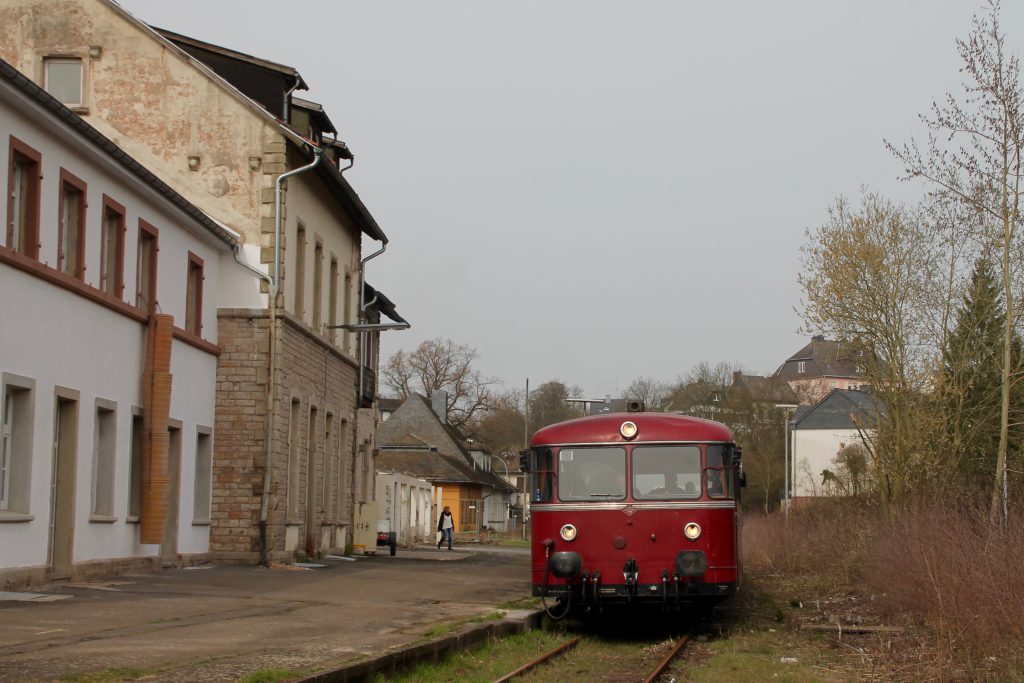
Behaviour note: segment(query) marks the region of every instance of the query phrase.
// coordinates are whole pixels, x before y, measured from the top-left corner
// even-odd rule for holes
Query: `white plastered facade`
[[[0,260],[0,290],[4,299],[0,337],[0,374],[3,384],[29,390],[19,395],[31,404],[30,419],[14,426],[31,432],[30,449],[10,453],[22,475],[11,483],[22,486],[15,509],[0,510],[0,586],[47,577],[52,559],[50,526],[53,516],[55,416],[58,395],[75,398],[74,472],[62,490],[73,492],[71,575],[89,575],[89,566],[108,574],[112,563],[147,562],[161,555],[161,546],[140,544],[138,519],[129,516],[133,415],[142,407],[141,384],[147,330],[143,313],[129,314],[134,303],[140,219],[158,229],[156,298],[161,312],[173,314],[176,328],[184,328],[189,252],[203,261],[202,336],[188,343],[180,333],[173,342],[171,368],[173,378],[170,419],[180,430],[180,461],[177,504],[175,560],[203,556],[209,546],[209,521],[197,518],[194,502],[209,492],[196,489],[197,444],[201,433],[213,439],[218,288],[222,268],[235,269],[228,276],[243,281],[252,277],[233,264],[229,246],[68,125],[43,111],[28,97],[4,81],[0,83],[0,144],[5,162],[0,166],[0,187],[8,187],[10,145],[12,136],[41,156],[38,267],[19,267]],[[56,271],[60,169],[72,173],[86,183],[84,275],[80,283],[63,283]],[[101,236],[105,195],[124,207],[124,292],[119,302],[99,291]],[[96,474],[97,412],[99,405],[114,412],[114,441],[111,471]],[[95,515],[94,492],[96,476],[112,477],[110,514]],[[0,214],[6,218],[8,197],[5,192]],[[0,248],[6,249],[6,231],[0,234]]]

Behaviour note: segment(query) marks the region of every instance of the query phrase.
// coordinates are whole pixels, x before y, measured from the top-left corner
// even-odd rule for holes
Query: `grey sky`
[[[733,361],[767,374],[802,345],[797,278],[805,230],[819,224],[837,194],[856,195],[862,183],[900,200],[915,200],[920,190],[896,180],[902,169],[883,147],[883,137],[900,142],[923,132],[916,116],[961,81],[954,40],[967,34],[975,2],[698,2],[397,2],[122,0],[121,5],[148,23],[298,68],[312,88],[299,96],[321,102],[357,157],[349,178],[392,242],[386,254],[370,263],[368,280],[394,300],[414,329],[384,334],[384,356],[432,337],[448,337],[479,349],[481,370],[515,387],[558,378],[596,396],[615,394],[640,375],[670,380],[700,361]],[[1024,6],[1008,2],[1002,17],[1014,53],[1024,37]]]

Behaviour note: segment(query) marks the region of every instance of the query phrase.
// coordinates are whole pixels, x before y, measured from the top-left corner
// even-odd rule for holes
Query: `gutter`
[[[269,368],[267,394],[267,419],[265,467],[259,524],[260,564],[268,567],[270,562],[267,544],[267,523],[272,475],[273,455],[273,437],[275,425],[276,391],[276,360],[278,340],[277,327],[277,310],[280,285],[281,259],[281,247],[283,227],[282,213],[283,209],[282,193],[284,181],[291,177],[311,170],[317,166],[322,158],[323,150],[314,146],[314,159],[311,163],[278,176],[275,185],[275,201],[274,264],[272,275],[268,276],[269,292],[268,300],[269,314]],[[238,254],[236,249],[236,262]]]

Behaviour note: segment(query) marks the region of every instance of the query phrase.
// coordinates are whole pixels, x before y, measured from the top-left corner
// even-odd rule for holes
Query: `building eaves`
[[[387,244],[389,240],[360,198],[336,166],[330,163],[319,163],[315,169],[318,176],[323,180],[337,200],[344,206],[360,231],[377,241]],[[303,151],[307,158],[312,160],[313,156],[312,152]],[[303,139],[307,145],[314,145],[311,141]]]
[[[260,116],[279,128],[286,139],[302,151],[306,159],[313,160],[317,144],[298,133],[285,122],[279,119],[208,66],[120,6],[113,0],[101,0],[127,21],[151,36],[167,49],[192,66]],[[317,175],[324,180],[332,194],[337,198],[361,231],[377,241],[387,244],[388,239],[359,197],[337,167],[330,163],[319,163],[316,168]],[[258,60],[271,64],[265,60]]]
[[[238,245],[238,234],[209,216],[190,202],[97,130],[26,76],[0,58],[0,79],[58,120],[72,128],[101,151],[110,159],[153,190],[232,249]]]
[[[175,43],[181,43],[214,53],[290,77],[298,81],[298,90],[308,90],[308,86],[298,71],[293,67],[281,64],[193,38],[151,25],[150,28],[164,38]]]
[[[291,102],[293,107],[304,109],[310,113],[312,118],[317,122],[321,130],[325,132],[337,135],[337,130],[321,104],[300,98],[292,95]]]

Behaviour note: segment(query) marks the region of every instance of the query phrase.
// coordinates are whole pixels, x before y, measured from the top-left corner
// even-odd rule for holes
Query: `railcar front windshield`
[[[680,500],[701,498],[701,454],[700,447],[695,445],[672,445],[642,446],[638,445],[632,450],[633,474],[633,498],[640,500]]]
[[[626,494],[626,450],[621,447],[586,447],[584,448],[562,448],[558,453],[558,498],[563,501],[623,500]]]

